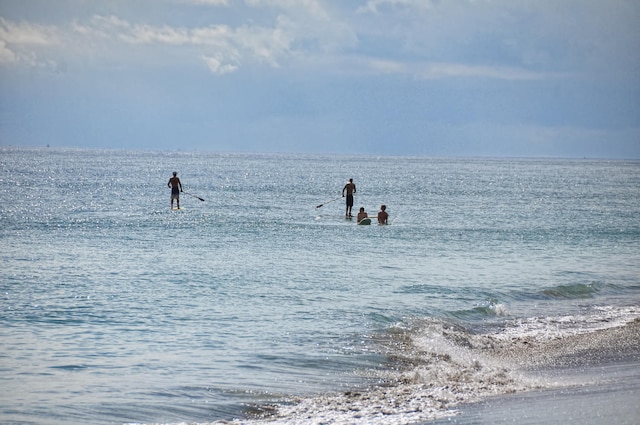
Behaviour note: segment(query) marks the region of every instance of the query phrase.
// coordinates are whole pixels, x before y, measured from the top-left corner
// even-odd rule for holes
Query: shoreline
[[[572,423],[588,425],[637,423],[640,413],[637,401],[640,397],[640,318],[622,324],[608,323],[597,329],[557,333],[513,336],[509,332],[496,334],[468,334],[457,327],[438,322],[428,322],[417,332],[400,332],[393,337],[398,352],[408,353],[407,357],[397,359],[399,368],[382,377],[381,384],[367,389],[306,397],[295,397],[262,407],[262,412],[242,420],[220,421],[214,423],[249,423],[257,425],[299,423],[319,424],[340,423],[393,425],[406,424],[478,424],[513,423],[539,425],[554,423]]]
[[[422,422],[423,425],[442,425],[446,424],[473,425],[511,424],[532,425],[565,424],[594,425],[616,424],[621,425],[636,425],[640,416],[640,361],[595,367],[588,371],[582,370],[578,379],[569,370],[566,375],[555,376],[555,380],[565,378],[575,380],[573,383],[549,389],[532,390],[511,394],[492,397],[476,403],[462,404],[455,407],[459,414],[444,419]],[[594,381],[593,378],[604,379],[604,381]],[[586,379],[583,383],[579,379]]]
[[[522,370],[545,383],[547,388],[535,389],[491,397],[475,403],[463,403],[456,406],[457,415],[448,418],[422,422],[431,425],[455,424],[466,425],[477,424],[482,425],[515,423],[527,425],[566,424],[594,425],[607,424],[630,425],[637,424],[640,417],[640,332],[640,318],[627,325],[570,336],[540,343],[524,341],[520,349],[510,353],[504,347],[501,355],[507,358],[522,357],[524,351],[531,356]]]
[[[556,368],[563,369],[601,365],[609,363],[624,363],[630,361],[640,361],[640,318],[636,318],[624,324],[563,336],[554,336],[545,340],[542,340],[527,336],[523,337],[515,344],[508,340],[506,344],[497,343],[497,356],[506,361],[517,360],[522,370],[529,371],[535,371],[543,373],[547,370]]]

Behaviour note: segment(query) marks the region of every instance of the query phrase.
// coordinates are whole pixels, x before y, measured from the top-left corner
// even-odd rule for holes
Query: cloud
[[[552,75],[527,70],[521,68],[498,66],[478,66],[462,64],[444,63],[432,63],[425,66],[423,71],[419,72],[418,77],[424,79],[454,78],[461,77],[486,78],[509,80],[536,80],[548,78]]]
[[[278,8],[292,14],[299,16],[303,15],[310,16],[317,20],[321,20],[330,19],[331,17],[323,6],[322,2],[315,0],[245,0],[248,5],[255,7],[271,7]]]
[[[128,32],[120,35],[122,39],[128,42],[136,44],[146,44],[177,45],[194,44],[194,39],[190,31],[182,28],[174,28],[167,26],[157,27],[141,24],[132,26]]]
[[[20,23],[12,22],[4,18],[0,17],[0,39],[6,43],[11,45],[28,46],[39,46],[54,45],[59,43],[59,39],[58,30],[54,27],[24,22]]]
[[[0,64],[21,64],[31,67],[57,69],[56,62],[50,59],[45,59],[41,57],[41,52],[45,51],[49,48],[56,47],[61,44],[60,34],[57,28],[52,26],[47,26],[24,22],[16,23],[0,17]]]
[[[431,1],[425,0],[421,1],[407,0],[369,0],[362,6],[357,9],[357,13],[370,13],[379,14],[379,7],[383,7],[387,6],[392,8],[401,7],[408,7],[421,8],[428,7]]]
[[[190,4],[202,5],[213,6],[229,6],[229,0],[182,0],[183,3]]]
[[[15,45],[21,45],[25,58],[27,53],[49,55],[48,60],[59,60],[65,56],[71,61],[86,57],[96,61],[102,57],[129,63],[147,59],[154,52],[150,48],[143,54],[141,49],[157,47],[168,48],[162,52],[164,57],[174,63],[178,57],[184,60],[190,54],[192,59],[203,58],[207,68],[217,75],[228,73],[253,64],[264,64],[277,69],[287,60],[300,60],[313,55],[320,55],[355,46],[356,37],[347,24],[330,15],[321,2],[313,0],[246,0],[247,8],[240,8],[246,16],[235,26],[222,22],[196,26],[141,22],[139,16],[126,18],[121,16],[96,14],[87,19],[76,18],[68,24],[47,27],[28,24],[19,24],[0,18],[0,41],[4,42],[0,59],[5,63],[16,60]],[[229,7],[227,1],[184,0],[184,4],[196,4]],[[257,24],[252,17],[259,18]]]
[[[219,58],[203,56],[202,60],[203,59],[212,73],[221,75],[229,73],[236,71],[238,67],[236,65],[228,64],[223,64],[222,60],[218,59]]]
[[[16,61],[17,60],[17,56],[16,55],[13,51],[8,48],[5,41],[0,40],[0,63],[11,63]]]
[[[404,74],[408,72],[409,68],[404,62],[388,60],[372,58],[367,61],[371,69],[377,72],[384,74]]]
[[[20,62],[31,67],[35,64],[34,56],[46,56],[59,59],[66,56],[71,60],[86,57],[94,58],[119,56],[131,62],[141,60],[138,51],[129,51],[133,47],[143,48],[158,46],[175,50],[162,50],[168,61],[183,54],[177,48],[196,48],[194,58],[203,58],[208,68],[215,74],[224,74],[237,70],[240,64],[253,62],[266,63],[276,68],[289,49],[290,38],[282,29],[244,25],[234,29],[227,25],[214,25],[190,28],[165,25],[158,26],[142,23],[133,23],[116,16],[95,15],[83,23],[76,20],[66,26],[50,27],[14,23],[0,18],[0,63]]]
[[[494,65],[470,65],[462,63],[430,62],[416,62],[380,59],[371,57],[363,57],[358,61],[348,58],[342,58],[346,66],[362,74],[399,75],[405,75],[420,80],[430,80],[460,78],[477,78],[516,81],[529,81],[556,78],[565,78],[569,75],[531,71],[525,68]]]
[[[155,54],[153,63],[185,61],[204,64],[215,76],[254,66],[314,71],[338,74],[355,72],[406,75],[421,79],[473,77],[524,81],[580,73],[592,75],[632,73],[640,64],[640,38],[636,24],[640,14],[640,6],[635,2],[616,0],[604,3],[598,0],[559,0],[555,1],[465,0],[446,2],[431,0],[370,0],[357,4],[324,2],[317,0],[246,0],[242,3],[223,0],[176,0],[158,3],[163,12],[140,14],[140,8],[120,8],[121,14],[78,15],[69,22],[56,25],[44,25],[0,19],[0,62],[30,64],[89,58],[94,64],[103,59],[133,64],[150,59]],[[192,5],[210,6],[218,9],[206,16]],[[96,11],[115,10],[107,7],[95,7]]]
[[[600,1],[596,0],[561,0],[553,1],[525,0],[514,2],[510,0],[461,0],[452,2],[432,0],[370,0],[356,10],[362,24],[357,28],[360,38],[382,46],[389,45],[386,56],[401,55],[406,59],[445,63],[464,63],[471,66],[501,66],[541,71],[582,73],[593,77],[603,73],[627,73],[640,65],[640,33],[637,23],[640,18],[640,3],[623,0]]]

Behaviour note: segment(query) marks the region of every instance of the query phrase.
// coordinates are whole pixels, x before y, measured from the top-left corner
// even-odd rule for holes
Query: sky
[[[0,0],[0,146],[56,146],[114,149],[434,156],[466,156],[640,158],[640,0],[85,0]]]

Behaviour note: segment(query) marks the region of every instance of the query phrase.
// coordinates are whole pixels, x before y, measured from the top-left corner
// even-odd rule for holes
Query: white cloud
[[[379,72],[383,74],[404,74],[408,72],[408,67],[403,62],[387,60],[377,59],[374,58],[367,61],[369,65],[375,72]]]
[[[427,79],[455,77],[478,77],[517,80],[528,80],[580,72],[594,74],[636,69],[640,62],[640,40],[636,23],[640,8],[636,3],[619,0],[604,3],[598,0],[513,1],[509,0],[465,0],[446,2],[431,0],[369,0],[354,6],[346,2],[325,2],[317,0],[245,0],[241,3],[224,0],[182,0],[160,4],[174,9],[148,15],[165,17],[155,21],[145,21],[145,16],[124,11],[122,16],[96,15],[88,19],[76,18],[55,27],[0,19],[0,62],[34,63],[34,57],[56,62],[63,56],[80,58],[89,57],[97,63],[103,55],[110,60],[135,63],[144,51],[156,56],[159,51],[155,46],[165,47],[166,60],[212,58],[220,62],[214,73],[227,66],[237,69],[258,64],[281,68],[293,62],[311,69],[322,66],[324,72],[343,73],[343,65],[358,63],[356,68],[368,73],[405,74]],[[225,8],[223,13],[181,19],[195,10],[186,4],[208,5]],[[175,8],[181,8],[180,19],[171,19]]]
[[[42,46],[58,44],[59,40],[58,30],[54,27],[34,24],[25,22],[19,23],[12,22],[0,17],[0,40],[10,45],[37,46]]]
[[[192,43],[199,45],[206,45],[217,46],[227,44],[227,40],[233,38],[233,29],[226,25],[215,25],[213,26],[197,28],[190,31],[190,39]]]
[[[330,19],[330,16],[320,1],[316,0],[245,0],[247,4],[256,7],[274,7],[279,8],[287,12],[287,13],[299,16],[304,15],[313,17],[315,19]]]
[[[221,75],[233,72],[237,70],[238,66],[230,64],[223,64],[222,60],[218,58],[214,57],[203,56],[202,60],[203,59],[212,73]]]
[[[435,62],[466,63],[476,65],[498,65],[551,72],[581,72],[592,76],[605,72],[628,72],[640,65],[640,34],[637,23],[640,18],[640,3],[626,0],[555,0],[551,1],[529,0],[465,0],[447,1],[425,0],[369,0],[357,10],[361,24],[357,29],[361,39],[370,39],[382,45],[391,42],[396,52],[406,57]]]
[[[424,8],[429,6],[430,1],[426,0],[414,1],[416,0],[368,0],[365,5],[357,9],[357,13],[373,13],[375,14],[379,13],[379,7],[383,7],[387,6],[392,7],[408,7],[408,6]]]
[[[52,26],[39,25],[25,22],[15,23],[0,17],[0,63],[5,64],[18,64],[45,69],[57,69],[57,65],[55,60],[42,58],[40,52],[50,48],[58,47],[62,43],[58,29]]]
[[[148,25],[136,25],[131,27],[130,32],[120,35],[123,39],[129,42],[137,44],[156,44],[177,45],[192,44],[194,40],[191,36],[190,31],[182,28],[173,28],[168,26],[156,27]]]
[[[228,6],[229,4],[229,0],[182,0],[183,3],[202,5],[217,6]]]
[[[478,66],[450,63],[429,63],[424,68],[417,76],[423,79],[432,79],[462,77],[488,78],[508,80],[536,80],[550,77],[552,75],[529,71],[525,69],[520,68],[497,66]]]
[[[11,63],[16,61],[17,57],[15,53],[7,47],[6,42],[0,40],[0,63]]]
[[[279,60],[287,53],[291,39],[282,29],[247,24],[234,29],[226,25],[215,25],[191,28],[165,25],[157,26],[149,24],[131,22],[116,16],[106,16],[96,15],[85,21],[74,20],[66,26],[45,26],[27,23],[16,23],[0,17],[0,63],[19,62],[31,67],[38,63],[37,57],[47,58],[42,61],[53,62],[54,58],[67,57],[99,59],[102,55],[112,57],[118,55],[128,61],[135,61],[137,52],[129,52],[125,46],[149,46],[190,47],[200,51],[200,56],[215,59],[207,62],[209,68],[217,73],[225,73],[236,69],[240,56],[244,57],[244,63],[261,62],[274,66],[279,66]],[[165,51],[170,58],[172,52]]]
[[[556,78],[564,78],[568,75],[536,72],[522,68],[501,66],[492,66],[470,65],[459,63],[431,62],[411,62],[381,59],[372,57],[363,57],[356,60],[349,57],[341,57],[336,60],[342,61],[344,66],[363,74],[393,74],[410,76],[416,79],[427,80],[454,78],[486,78],[502,80],[523,81]]]
[[[279,67],[280,58],[284,57],[289,50],[291,39],[287,33],[277,28],[252,27],[244,26],[236,30],[233,42],[251,57],[274,67]]]
[[[20,25],[0,18],[0,40],[5,42],[2,52],[2,61],[7,62],[12,60],[13,45],[20,42],[24,49],[24,53],[36,53],[35,45],[56,47],[48,50],[44,49],[38,52],[55,59],[66,56],[70,60],[76,60],[84,57],[91,58],[91,62],[97,64],[101,57],[111,61],[133,63],[154,54],[153,46],[168,47],[162,52],[166,60],[175,61],[177,57],[207,58],[205,62],[210,70],[216,74],[236,71],[241,65],[262,64],[277,68],[281,67],[284,61],[293,58],[299,59],[318,54],[337,51],[355,44],[355,36],[347,25],[333,18],[324,8],[322,2],[314,0],[246,0],[249,9],[240,7],[246,15],[238,25],[232,26],[224,21],[202,26],[175,25],[141,22],[134,17],[124,17],[112,15],[95,15],[88,19],[76,18],[66,25],[54,27],[41,27],[25,24]],[[226,1],[185,0],[185,2],[221,6],[230,6]],[[257,24],[251,17],[256,16]]]

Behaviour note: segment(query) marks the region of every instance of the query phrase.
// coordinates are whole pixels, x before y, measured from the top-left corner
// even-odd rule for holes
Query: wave
[[[448,313],[447,316],[456,319],[466,321],[472,321],[477,322],[489,318],[503,317],[509,315],[509,311],[507,305],[495,299],[490,299],[490,300],[480,305],[478,305],[470,309],[460,310]]]
[[[457,406],[498,395],[564,385],[534,373],[559,367],[571,367],[579,364],[590,365],[609,360],[637,359],[640,352],[640,342],[637,337],[640,330],[640,307],[599,307],[580,315],[533,318],[507,321],[501,330],[477,334],[457,324],[441,319],[415,319],[405,326],[396,325],[377,337],[381,352],[389,360],[385,368],[367,372],[376,379],[376,385],[344,392],[303,397],[291,397],[272,404],[252,407],[253,416],[248,419],[221,422],[259,425],[299,423],[314,424],[332,423],[375,424],[381,425],[420,422],[453,416],[458,413]]]
[[[559,284],[538,289],[534,291],[526,290],[516,290],[512,292],[504,292],[498,295],[505,302],[528,302],[540,300],[549,300],[562,302],[566,300],[595,299],[605,298],[609,296],[622,297],[626,296],[627,294],[635,296],[640,288],[640,284],[636,281],[624,282],[624,284],[607,282],[596,280],[586,281],[581,282]]]
[[[593,282],[588,284],[580,283],[565,285],[560,285],[543,290],[542,292],[546,297],[555,298],[574,299],[585,298],[590,298],[604,289],[605,285],[600,282]]]

